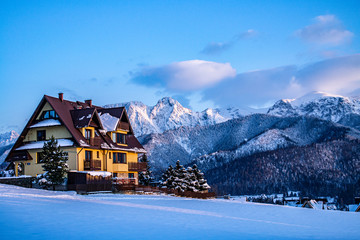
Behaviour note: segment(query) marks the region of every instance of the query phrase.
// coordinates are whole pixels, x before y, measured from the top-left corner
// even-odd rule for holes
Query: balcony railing
[[[135,171],[139,172],[142,171],[146,171],[147,165],[147,163],[145,162],[138,162],[140,163],[134,162],[129,162],[128,165],[128,170],[131,171]]]
[[[123,185],[130,184],[136,184],[136,179],[134,178],[113,178],[113,184]]]
[[[119,127],[121,129],[127,131],[131,130],[130,129],[129,123],[124,122],[120,122]]]
[[[100,147],[101,143],[101,141],[100,137],[92,137],[88,139],[87,140],[88,144],[92,146],[95,146]]]
[[[101,169],[101,160],[84,160],[84,170],[96,171],[100,171]]]

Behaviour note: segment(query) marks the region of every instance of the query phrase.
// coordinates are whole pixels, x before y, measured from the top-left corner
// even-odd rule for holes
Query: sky
[[[148,105],[155,105],[160,98],[170,96],[178,100],[185,106],[197,111],[210,107],[267,107],[282,98],[296,98],[312,91],[321,91],[348,96],[360,95],[360,1],[208,1],[6,1],[0,2],[0,106],[2,110],[0,117],[0,132],[12,129],[20,131],[24,126],[44,94],[54,96],[63,91],[65,99],[78,100],[92,99],[95,105],[133,101],[141,101]]]

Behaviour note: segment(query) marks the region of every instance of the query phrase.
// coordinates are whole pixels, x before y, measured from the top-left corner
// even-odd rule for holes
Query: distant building
[[[146,165],[138,162],[138,154],[146,153],[144,148],[135,137],[126,111],[124,107],[114,108],[104,108],[93,105],[91,99],[84,102],[64,100],[61,92],[58,97],[44,96],[5,160],[14,164],[16,176],[23,175],[35,176],[39,174],[43,173],[41,156],[39,155],[45,142],[54,136],[62,150],[67,154],[69,169],[73,171],[104,171],[111,172],[114,177],[125,179],[130,179],[137,183],[138,181],[138,172],[145,169]]]

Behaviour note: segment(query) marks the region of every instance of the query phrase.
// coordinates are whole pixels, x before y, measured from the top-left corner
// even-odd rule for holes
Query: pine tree
[[[161,185],[169,189],[173,189],[175,188],[174,183],[174,168],[170,165],[167,170],[163,173],[161,181]]]
[[[146,171],[140,172],[139,175],[139,183],[142,185],[147,186],[151,185],[149,184],[154,181],[154,177],[152,175],[152,171],[150,170],[151,168],[148,160],[146,154],[144,154],[141,159],[140,161],[148,164],[146,166]]]
[[[65,154],[60,148],[56,139],[52,136],[50,140],[44,143],[43,149],[40,155],[43,164],[42,167],[45,173],[38,177],[39,184],[47,186],[52,186],[53,190],[55,190],[55,186],[63,183],[67,172],[68,166],[66,163]]]
[[[204,191],[210,189],[210,187],[207,183],[206,179],[204,178],[204,174],[202,173],[200,169],[199,170],[196,164],[194,164],[192,168],[192,172],[194,175],[196,180],[195,187],[198,191]]]
[[[178,160],[176,163],[176,165],[174,171],[174,180],[175,190],[183,191],[187,190],[188,184],[187,186],[188,173],[184,167],[182,166],[184,165],[180,165],[180,161]]]

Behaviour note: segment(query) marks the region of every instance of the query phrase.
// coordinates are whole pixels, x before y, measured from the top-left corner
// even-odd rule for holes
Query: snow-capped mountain
[[[272,115],[285,117],[290,116],[302,115],[316,117],[326,120],[344,124],[347,125],[344,121],[348,122],[352,119],[348,119],[350,115],[360,115],[360,97],[346,97],[338,95],[334,95],[322,92],[312,92],[302,97],[297,99],[283,99],[278,101],[269,109],[267,113]]]
[[[19,134],[13,130],[5,133],[0,134],[0,147],[3,146],[4,146],[15,143],[15,142],[19,136]]]
[[[1,170],[1,166],[9,152],[11,148],[19,136],[19,134],[13,130],[8,132],[0,134],[0,168]]]
[[[360,139],[360,132],[356,130],[347,128],[327,121],[316,118],[302,117],[279,117],[263,114],[254,114],[241,118],[235,119],[222,123],[209,126],[185,127],[167,131],[161,134],[152,134],[138,138],[147,151],[148,157],[155,171],[166,168],[169,164],[173,164],[178,160],[185,164],[195,161],[204,171],[221,165],[227,162],[237,158],[251,155],[258,152],[263,152],[296,146],[303,146],[315,143],[327,141],[334,139]]]
[[[124,103],[104,105],[105,108],[116,107],[125,107],[136,136],[140,136],[153,133],[161,133],[165,131],[182,127],[206,126],[224,122],[230,119],[237,118],[250,114],[252,110],[254,112],[256,110],[248,109],[244,110],[235,108],[217,109],[209,108],[201,112],[192,111],[192,110],[184,107],[177,101],[169,97],[165,97],[160,99],[155,106],[147,106],[141,102],[135,101]]]

